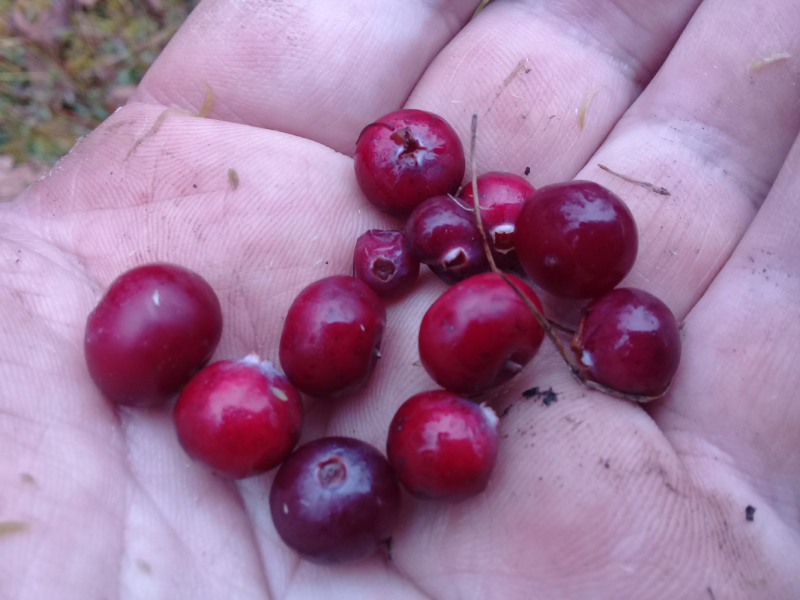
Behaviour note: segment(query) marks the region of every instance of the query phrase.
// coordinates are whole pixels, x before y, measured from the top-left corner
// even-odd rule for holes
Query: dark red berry
[[[298,448],[279,469],[272,484],[269,500],[272,519],[278,533],[285,543],[309,560],[320,563],[339,563],[357,560],[371,555],[390,537],[398,519],[400,504],[400,489],[390,465],[377,449],[361,441],[343,437],[329,437],[313,441]]]
[[[461,394],[474,395],[505,382],[521,370],[534,356],[543,340],[544,332],[529,308],[509,285],[496,273],[487,273],[472,277],[450,288],[432,304],[422,320],[419,333],[419,351],[422,364],[433,379],[444,388]],[[516,277],[508,276],[541,312],[542,306],[537,296],[528,285]]]
[[[379,297],[363,282],[352,276],[331,276],[313,283],[302,290],[292,304],[286,317],[280,343],[279,353],[281,365],[292,384],[300,390],[313,396],[339,396],[354,391],[368,379],[380,355],[379,348],[386,322],[386,311]]]
[[[545,290],[558,296],[576,298],[598,297],[613,289],[625,276],[634,264],[638,247],[638,233],[632,214],[623,201],[610,191],[593,182],[575,181],[541,187],[525,201],[516,222],[516,247],[520,262],[531,279]]]
[[[448,123],[438,115],[424,111],[412,109],[405,109],[389,113],[363,129],[357,141],[354,159],[356,178],[366,198],[380,209],[395,215],[406,216],[420,203],[429,197],[457,192],[465,173],[465,159],[462,145],[456,133]]]
[[[452,284],[487,270],[489,266],[474,217],[453,198],[449,196],[437,196],[426,200],[417,207],[408,218],[405,229],[405,235],[414,258],[427,265],[437,276],[448,284]]]
[[[515,226],[517,217],[526,198],[536,190],[524,177],[505,172],[490,172],[478,176],[476,180],[483,224],[495,262],[499,268],[506,270],[521,270],[515,248]],[[474,207],[472,184],[467,184],[459,195],[467,206]]]
[[[475,495],[486,488],[498,452],[497,416],[490,408],[474,403],[448,391],[438,390],[417,394],[400,406],[391,423],[387,441],[387,457],[404,487],[414,496],[425,499],[457,501]]]
[[[573,345],[578,358],[588,369],[592,379],[608,387],[623,393],[646,396],[659,396],[665,392],[679,365],[681,353],[680,332],[674,316],[668,307],[656,297],[641,290],[630,288],[618,288],[593,301],[587,306]]]
[[[382,298],[393,298],[404,294],[412,288],[418,276],[420,266],[418,261],[411,256],[409,248],[402,231],[372,229],[361,235],[357,240],[354,253],[354,275],[365,283]]]
[[[87,320],[84,342],[85,354],[89,372],[96,385],[107,398],[121,405],[148,406],[164,402],[176,395],[195,373],[201,369],[211,357],[221,337],[222,317],[219,300],[209,284],[196,273],[176,265],[157,263],[137,267],[121,275],[113,282]]]
[[[300,395],[284,376],[277,371],[270,362],[260,362],[257,355],[249,355],[240,361],[226,360],[213,363],[196,374],[182,391],[175,406],[174,418],[179,441],[189,456],[206,464],[219,473],[235,478],[242,478],[264,472],[277,466],[290,454],[300,436],[303,413]]]

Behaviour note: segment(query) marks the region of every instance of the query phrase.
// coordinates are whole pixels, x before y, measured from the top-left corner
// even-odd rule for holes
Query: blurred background
[[[77,138],[86,135],[113,111],[126,102],[145,72],[199,0],[0,0],[0,201],[9,201],[41,175],[73,146]]]

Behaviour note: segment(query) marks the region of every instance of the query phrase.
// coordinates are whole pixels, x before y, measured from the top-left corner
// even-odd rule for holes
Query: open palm
[[[132,104],[117,112],[39,182],[0,212],[0,456],[0,598],[337,599],[791,599],[800,597],[800,353],[800,201],[800,144],[789,152],[800,129],[800,14],[793,0],[730,2],[726,0],[496,0],[471,20],[476,1],[203,1],[147,76]],[[486,493],[454,506],[406,498],[390,561],[380,556],[336,569],[308,564],[281,544],[270,521],[267,499],[271,474],[236,483],[220,479],[186,458],[176,441],[169,408],[130,411],[113,408],[91,385],[82,354],[84,320],[112,278],[132,266],[153,261],[176,262],[199,272],[218,290],[226,325],[216,358],[240,357],[251,351],[276,361],[282,318],[298,290],[320,277],[349,272],[354,239],[367,228],[401,226],[369,205],[356,187],[351,157],[361,127],[402,105],[443,114],[467,143],[471,114],[479,114],[478,170],[526,171],[535,187],[579,176],[613,188],[631,207],[640,229],[640,254],[625,283],[659,295],[686,324],[682,365],[669,396],[644,408],[589,391],[574,381],[549,342],[514,381],[484,398],[500,413],[501,453]],[[308,400],[303,441],[330,434],[354,436],[382,448],[393,412],[411,394],[436,387],[418,363],[416,333],[423,313],[445,287],[426,270],[413,294],[389,306],[381,362],[363,393],[340,401]],[[669,190],[664,196],[608,173],[598,164]],[[556,391],[558,400],[548,405],[521,392],[535,386]],[[207,119],[190,116],[199,110],[210,87],[215,98]],[[549,314],[567,314],[549,298],[545,298]]]

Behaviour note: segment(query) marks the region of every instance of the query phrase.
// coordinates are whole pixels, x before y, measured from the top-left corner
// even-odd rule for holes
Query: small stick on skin
[[[642,187],[660,195],[671,196],[670,192],[665,188],[656,186],[650,183],[632,178],[616,172],[603,165],[598,163],[598,167],[607,172],[628,182]]]

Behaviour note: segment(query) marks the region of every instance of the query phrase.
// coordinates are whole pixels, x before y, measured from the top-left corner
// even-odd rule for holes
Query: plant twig
[[[486,233],[483,225],[479,202],[475,153],[477,134],[477,114],[473,114],[471,128],[470,160],[471,166],[471,181],[476,220],[482,244],[492,271],[501,277],[514,291],[531,311],[549,339],[553,342],[562,358],[569,367],[577,380],[585,386],[610,396],[638,403],[644,403],[661,398],[668,393],[671,386],[671,380],[663,392],[655,396],[646,396],[624,393],[591,380],[586,375],[586,368],[580,366],[555,332],[556,327],[547,320],[531,300],[509,277],[498,268],[493,258]],[[575,335],[581,335],[580,331]]]
[[[498,268],[494,260],[483,225],[479,202],[477,183],[475,152],[478,115],[473,113],[471,127],[471,137],[470,152],[472,187],[476,221],[484,251],[486,255],[492,271],[500,276],[515,292],[531,311],[535,318],[546,334],[554,344],[564,360],[578,379],[585,382],[580,368],[563,344],[548,321],[525,293],[504,273]]]
[[[628,182],[645,188],[657,194],[668,196],[672,194],[665,188],[657,186],[651,183],[635,179],[616,172],[604,165],[598,163],[598,167],[603,170]]]

